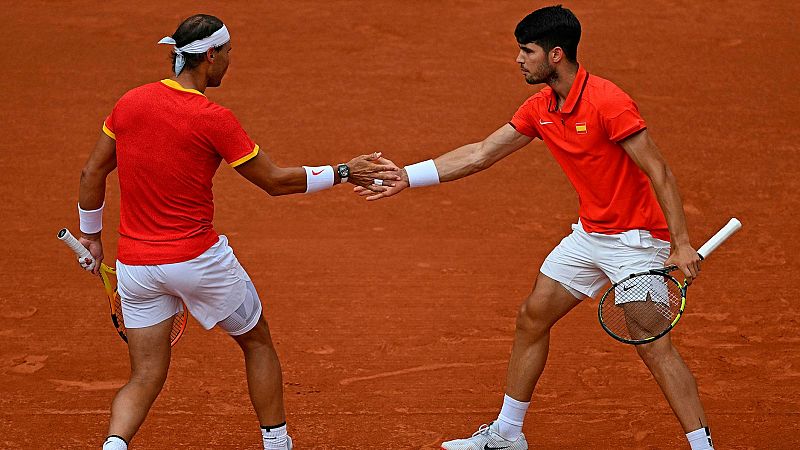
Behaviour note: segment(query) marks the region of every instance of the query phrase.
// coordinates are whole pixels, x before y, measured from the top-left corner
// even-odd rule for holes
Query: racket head
[[[664,336],[677,324],[685,309],[687,284],[679,282],[676,278],[669,274],[671,268],[655,269],[631,275],[613,284],[605,293],[601,299],[598,308],[598,318],[602,327],[611,337],[626,344],[639,345],[652,342]]]
[[[123,341],[128,342],[127,331],[124,321],[124,316],[122,312],[121,300],[117,292],[116,277],[116,270],[103,263],[101,263],[100,275],[104,285],[104,289],[110,306],[112,322]],[[172,329],[170,335],[170,345],[174,346],[182,336],[188,322],[188,311],[184,303],[181,301],[180,310],[175,315],[173,319]]]

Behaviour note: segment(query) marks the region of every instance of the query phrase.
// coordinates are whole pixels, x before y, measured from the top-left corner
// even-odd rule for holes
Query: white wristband
[[[79,227],[81,232],[88,234],[94,234],[100,232],[102,229],[102,214],[104,206],[104,202],[97,210],[83,210],[78,202],[79,221],[80,223]]]
[[[433,160],[427,160],[425,161],[404,167],[405,170],[408,177],[410,187],[420,187],[438,184],[440,183],[439,175],[437,169]]]
[[[321,166],[315,167],[303,166],[306,172],[306,177],[307,187],[305,193],[311,193],[330,188],[334,185],[334,172],[332,166]]]

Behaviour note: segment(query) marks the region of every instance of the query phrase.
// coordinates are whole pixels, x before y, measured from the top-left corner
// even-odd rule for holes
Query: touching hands
[[[373,183],[369,186],[365,187],[358,186],[354,188],[354,192],[358,195],[364,197],[369,201],[377,200],[383,198],[392,196],[409,187],[409,181],[405,169],[396,169],[399,171],[393,173],[399,177],[392,183],[382,183],[381,185]],[[383,164],[387,164],[395,167],[399,167],[391,161],[385,158],[380,158]]]
[[[356,185],[358,189],[363,189],[369,192],[382,192],[376,189],[385,186],[394,186],[394,182],[401,180],[400,173],[400,169],[392,162],[387,159],[383,158],[381,152],[376,152],[369,155],[362,155],[352,159],[347,163],[350,169],[350,174],[347,181]]]

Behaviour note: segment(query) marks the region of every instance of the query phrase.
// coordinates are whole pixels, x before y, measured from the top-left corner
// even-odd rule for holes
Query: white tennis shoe
[[[528,450],[528,445],[526,439],[522,434],[514,441],[507,440],[498,434],[496,422],[493,422],[488,425],[484,424],[469,438],[465,439],[458,439],[441,443],[441,449],[446,450]]]

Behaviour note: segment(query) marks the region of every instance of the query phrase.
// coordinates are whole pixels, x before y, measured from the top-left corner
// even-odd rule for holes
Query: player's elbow
[[[97,169],[87,165],[81,170],[80,181],[81,185],[93,185],[103,178],[103,174]]]
[[[649,169],[647,173],[653,185],[661,185],[670,183],[675,182],[675,178],[669,166],[662,162],[660,162]]]

